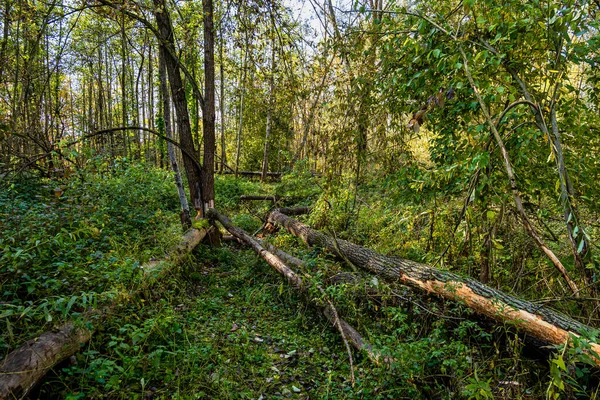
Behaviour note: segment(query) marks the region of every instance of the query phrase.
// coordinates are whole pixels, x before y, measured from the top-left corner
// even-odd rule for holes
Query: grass
[[[376,349],[393,359],[391,365],[376,366],[360,353],[354,352],[356,383],[352,387],[347,352],[338,333],[254,253],[234,243],[218,249],[200,245],[183,264],[171,270],[165,277],[133,295],[140,284],[140,263],[163,256],[181,234],[178,222],[178,205],[170,174],[143,166],[124,163],[118,169],[86,175],[84,180],[60,183],[67,188],[62,198],[53,197],[54,182],[42,180],[14,182],[0,194],[0,212],[2,216],[0,326],[0,348],[4,354],[43,331],[67,320],[80,320],[83,309],[110,301],[118,303],[110,315],[89,321],[97,329],[94,337],[76,356],[54,368],[34,394],[42,398],[202,399],[317,398],[321,399],[356,398],[372,399],[489,398],[502,395],[514,398],[539,398],[552,386],[560,393],[560,384],[566,382],[574,394],[583,397],[591,391],[587,378],[570,379],[573,372],[590,372],[572,363],[572,371],[560,370],[562,358],[554,358],[551,367],[523,354],[524,343],[513,329],[475,320],[466,307],[419,294],[405,287],[385,285],[366,275],[353,284],[329,285],[329,278],[345,268],[317,249],[307,249],[292,236],[282,233],[271,239],[278,246],[306,260],[303,278],[309,285],[326,285],[327,298],[335,303],[342,317],[355,326]],[[357,222],[350,219],[342,205],[352,194],[341,192],[325,201],[310,218],[310,223],[327,227],[353,240],[370,242],[379,236],[381,251],[412,251],[417,258],[424,256],[426,229],[418,228],[406,213],[390,213],[390,204],[375,202],[377,186],[373,186]],[[261,226],[260,218],[271,205],[265,202],[239,204],[239,194],[282,194],[302,198],[305,203],[319,196],[311,179],[295,171],[296,181],[288,177],[277,187],[234,178],[217,177],[217,201],[236,224],[251,233]],[[518,391],[503,385],[506,381],[518,381]],[[319,292],[313,290],[310,295],[318,302],[324,300]],[[391,226],[398,228],[395,238]]]

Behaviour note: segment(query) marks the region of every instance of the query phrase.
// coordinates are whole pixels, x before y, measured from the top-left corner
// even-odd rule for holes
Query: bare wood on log
[[[256,240],[239,227],[234,226],[228,218],[214,209],[211,209],[206,213],[209,218],[217,220],[234,236],[248,245],[262,258],[271,266],[286,278],[290,284],[301,292],[306,294],[306,289],[301,278],[283,262],[281,258],[273,253],[267,250]],[[344,320],[338,316],[334,306],[330,303],[325,306],[318,306],[330,323],[339,331],[343,338],[359,351],[364,351],[371,360],[377,364],[385,359],[373,349],[371,345],[365,342],[361,335],[349,324]],[[286,255],[285,258],[296,259],[290,255]],[[280,249],[279,252],[283,253]]]
[[[384,256],[372,250],[341,239],[337,239],[337,247],[333,238],[315,230],[306,225],[287,216],[279,210],[274,210],[268,217],[268,223],[282,225],[293,235],[302,239],[307,245],[322,247],[337,255],[339,251],[354,264],[389,281],[406,283],[451,300],[462,302],[480,314],[501,322],[510,324],[522,331],[544,342],[556,345],[567,344],[571,335],[579,336],[585,331],[593,329],[585,325],[549,308],[540,306],[507,294],[489,287],[476,280],[460,276],[451,272],[438,270],[417,262],[396,257]],[[591,350],[600,355],[600,344],[590,343]],[[593,355],[596,363],[600,367],[600,360]]]
[[[281,259],[288,264],[290,264],[300,268],[304,267],[304,262],[300,259],[286,252],[285,252],[269,243],[266,242],[258,238],[255,239],[268,251],[276,255]]]
[[[24,398],[52,367],[69,357],[78,351],[82,345],[89,341],[95,330],[82,325],[76,325],[72,322],[68,322],[62,326],[44,333],[38,337],[29,341],[7,355],[0,365],[0,400],[19,398]],[[182,241],[169,255],[167,259],[173,265],[181,262],[190,251],[200,243],[206,234],[206,230],[191,229],[183,235]],[[165,274],[169,269],[164,267],[165,261],[156,261],[145,264],[141,267],[144,272],[156,271],[162,264],[162,269],[156,274],[144,273],[145,279],[136,292],[139,292],[148,286],[150,282],[155,281]],[[109,314],[116,304],[110,304],[102,310],[91,310],[86,313],[87,318]]]

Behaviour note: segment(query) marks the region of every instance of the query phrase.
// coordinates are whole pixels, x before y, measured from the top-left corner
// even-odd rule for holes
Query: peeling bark
[[[362,247],[341,239],[335,239],[315,230],[304,224],[289,217],[281,210],[275,210],[268,217],[268,223],[282,225],[292,234],[301,239],[310,246],[318,246],[348,260],[357,266],[390,281],[405,283],[450,300],[461,302],[480,314],[500,322],[511,324],[523,332],[549,344],[560,345],[567,343],[571,335],[578,336],[591,328],[558,312],[512,296],[489,287],[476,280],[460,276],[451,272],[438,270],[410,260],[382,255],[370,249]],[[600,344],[590,343],[591,350],[600,355]],[[595,358],[596,365],[600,366],[600,360]]]

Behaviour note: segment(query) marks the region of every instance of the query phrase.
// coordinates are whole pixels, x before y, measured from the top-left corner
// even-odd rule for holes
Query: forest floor
[[[114,168],[62,182],[37,179],[16,180],[0,192],[0,222],[2,231],[0,265],[0,357],[32,338],[68,319],[94,325],[96,333],[76,356],[55,367],[33,394],[41,398],[121,398],[126,399],[187,398],[332,398],[398,399],[403,398],[540,398],[558,388],[556,374],[545,358],[523,352],[527,345],[513,329],[471,319],[467,308],[415,293],[403,286],[387,286],[366,275],[351,284],[327,285],[331,277],[345,267],[320,251],[305,248],[294,237],[281,233],[271,241],[307,261],[303,279],[326,287],[327,299],[335,303],[341,316],[356,327],[372,345],[394,360],[391,365],[375,365],[361,354],[353,353],[355,381],[352,385],[349,357],[340,335],[278,275],[251,251],[231,241],[216,249],[201,243],[189,258],[161,279],[135,295],[142,273],[139,267],[148,260],[162,258],[180,237],[177,199],[170,173],[128,163]],[[314,203],[320,194],[315,184],[299,184],[297,175],[274,185],[228,177],[217,177],[217,202],[236,224],[251,233],[258,229],[270,203],[239,203],[240,194],[280,194]],[[86,322],[83,310],[111,302],[119,305],[107,316]],[[570,393],[584,397],[591,393],[587,383],[559,375],[572,388]],[[354,240],[369,241],[370,225],[356,228]],[[396,243],[384,242],[383,249],[391,252],[412,245],[401,239]],[[426,240],[417,237],[415,251],[423,257]],[[59,197],[54,196],[57,185],[65,192]],[[371,209],[367,212],[376,220],[378,212]]]

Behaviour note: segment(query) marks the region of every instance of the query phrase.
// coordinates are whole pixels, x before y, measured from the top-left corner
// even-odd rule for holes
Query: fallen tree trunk
[[[240,201],[256,200],[261,201],[270,201],[277,202],[278,198],[274,195],[265,195],[267,196],[259,195],[240,195]]]
[[[94,330],[82,323],[78,324],[68,322],[62,326],[44,333],[38,337],[30,340],[20,347],[7,355],[0,365],[0,400],[24,398],[52,367],[74,354],[92,337]],[[142,266],[144,273],[144,280],[137,291],[141,291],[151,283],[163,276],[169,269],[164,265],[167,261],[173,265],[180,263],[189,252],[201,242],[208,230],[192,229],[183,235],[182,241],[164,261],[157,261],[148,263]],[[102,310],[91,310],[86,313],[86,318],[100,317],[109,313],[117,304],[110,304]]]
[[[258,176],[258,177],[262,176],[262,172],[260,171],[238,171],[237,173],[238,175],[247,176]],[[272,177],[280,177],[282,173],[280,172],[267,172],[267,176]],[[235,174],[235,171],[231,172],[232,171],[223,171],[218,173],[228,175]]]
[[[522,331],[546,343],[557,345],[567,344],[571,335],[579,336],[585,331],[593,329],[558,312],[512,296],[489,287],[476,280],[460,276],[451,272],[438,270],[423,264],[400,258],[381,255],[373,250],[339,239],[335,239],[313,229],[308,226],[285,215],[285,210],[274,210],[268,217],[268,223],[282,226],[295,236],[300,238],[308,245],[324,248],[357,266],[392,282],[399,281],[452,300],[462,302],[480,314],[501,322],[510,324]],[[590,349],[597,354],[591,354],[599,367],[600,361],[597,357],[600,352],[600,344],[590,342]]]
[[[208,217],[217,220],[234,236],[248,245],[262,258],[270,265],[287,279],[290,284],[301,292],[306,294],[306,289],[301,278],[281,260],[286,259],[297,265],[301,264],[300,260],[278,249],[276,251],[279,256],[270,251],[268,251],[255,239],[249,235],[243,230],[233,225],[229,219],[224,215],[211,208],[207,213]],[[335,328],[339,331],[343,338],[359,351],[364,351],[371,360],[378,364],[380,362],[385,359],[375,351],[370,344],[366,343],[360,334],[349,324],[337,315],[337,311],[330,302],[328,305],[322,306],[316,305]]]
[[[30,340],[7,356],[0,369],[0,399],[23,398],[45,374],[48,370],[61,361],[69,357],[79,350],[82,344],[86,343],[91,338],[93,331],[83,326],[76,326],[72,323],[68,323],[55,330],[47,332],[34,339]]]

